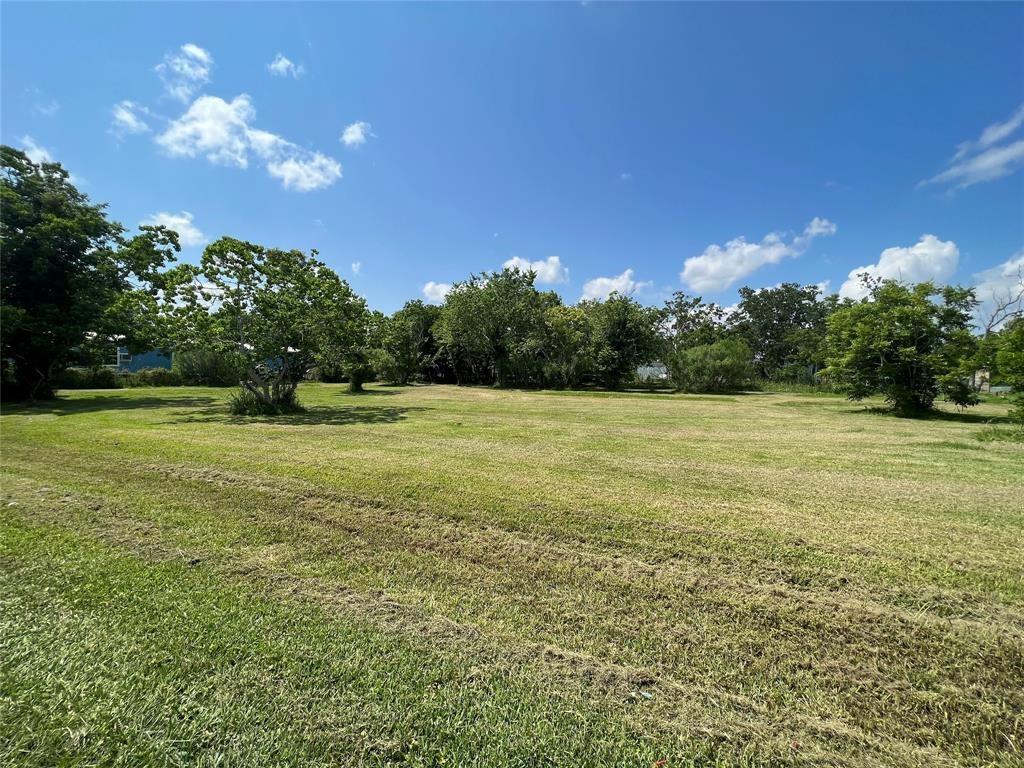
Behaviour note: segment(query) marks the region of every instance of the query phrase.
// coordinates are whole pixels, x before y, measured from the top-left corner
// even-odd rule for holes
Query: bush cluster
[[[305,410],[299,403],[293,393],[287,398],[277,403],[269,404],[260,399],[257,395],[247,389],[241,389],[231,395],[230,400],[230,414],[241,416],[272,416],[293,413],[299,413]]]

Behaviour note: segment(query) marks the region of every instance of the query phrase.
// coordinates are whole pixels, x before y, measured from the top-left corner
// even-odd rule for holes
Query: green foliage
[[[754,373],[752,351],[741,339],[729,338],[710,344],[681,349],[670,355],[668,363],[672,379],[678,390],[686,392],[715,393],[741,390],[749,386]]]
[[[230,411],[232,415],[247,416],[273,416],[285,414],[303,412],[304,408],[297,402],[294,389],[290,390],[287,396],[276,402],[268,402],[251,389],[243,388],[232,394],[229,399]]]
[[[551,292],[538,292],[534,286],[535,274],[507,268],[501,272],[485,273],[455,285],[447,297],[436,326],[436,337],[459,383],[480,383],[504,386],[538,386],[544,379],[543,357],[538,352],[545,332],[544,317],[546,310],[561,303],[557,295]]]
[[[174,351],[172,368],[184,384],[203,386],[237,386],[245,374],[246,362],[244,356],[233,350],[220,350],[196,347]]]
[[[136,349],[153,345],[161,330],[155,312],[155,295],[163,283],[159,271],[179,249],[176,233],[161,227],[141,226],[139,235],[126,240],[123,226],[107,219],[105,205],[94,204],[70,182],[68,173],[57,163],[35,164],[21,151],[6,146],[0,147],[0,243],[0,273],[4,274],[0,294],[0,356],[5,362],[5,381],[4,398],[46,398],[53,394],[53,377],[73,361],[91,367],[110,359],[117,344]]]
[[[840,308],[828,318],[828,368],[822,373],[838,388],[855,401],[876,394],[882,394],[897,414],[908,416],[919,415],[929,410],[939,394],[960,407],[977,404],[977,395],[964,384],[974,358],[976,342],[970,331],[971,312],[976,303],[972,289],[953,287],[938,288],[930,282],[908,287],[893,280],[869,283],[870,295],[861,302]]]
[[[161,368],[147,368],[134,372],[120,374],[124,385],[128,387],[158,387],[181,386],[183,382],[180,374],[171,369]]]
[[[64,369],[56,378],[56,385],[58,389],[74,390],[79,389],[119,389],[126,385],[124,377],[109,367],[98,366],[89,368],[81,367],[72,367]]]
[[[315,251],[308,255],[296,250],[271,249],[225,236],[206,247],[199,266],[183,265],[172,272],[162,307],[167,323],[174,331],[178,348],[202,349],[244,360],[243,388],[272,410],[294,401],[296,387],[315,364],[349,364],[366,343],[368,314],[365,304],[336,273],[317,259]]]
[[[1018,317],[1008,324],[999,334],[999,346],[995,356],[996,365],[1003,381],[1014,389],[1013,395],[1015,406],[1010,412],[1010,417],[1024,428],[1024,317]]]
[[[577,306],[554,305],[545,310],[543,321],[543,332],[540,353],[544,360],[544,379],[546,385],[562,387],[578,387],[586,376],[592,372],[595,366],[593,329],[587,309]]]
[[[594,371],[598,381],[608,389],[620,389],[625,382],[631,381],[638,366],[654,361],[663,351],[662,340],[658,332],[663,314],[657,309],[643,306],[630,297],[614,293],[604,302],[586,301],[580,305],[589,319],[593,342]]]
[[[380,348],[374,360],[376,372],[385,380],[393,384],[404,385],[421,376],[428,377],[433,373],[430,369],[437,353],[437,343],[434,337],[434,326],[440,315],[440,308],[414,300],[408,302],[399,310],[380,323]]]
[[[666,303],[664,313],[667,337],[669,344],[669,351],[674,351],[699,346],[712,344],[725,338],[727,331],[725,323],[725,310],[716,303],[704,303],[702,297],[691,297],[681,292],[676,292]]]
[[[821,297],[821,289],[813,285],[800,286],[796,283],[785,283],[774,288],[752,289],[744,286],[739,291],[741,298],[736,311],[729,319],[733,332],[745,341],[752,351],[759,375],[766,379],[797,383],[812,383],[815,371],[823,366],[825,355],[826,318],[838,307],[838,296]]]

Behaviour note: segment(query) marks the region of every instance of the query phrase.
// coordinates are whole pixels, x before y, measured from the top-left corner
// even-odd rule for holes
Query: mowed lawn
[[[926,421],[898,420],[836,397],[775,394],[700,396],[523,392],[451,387],[375,388],[355,397],[339,386],[307,384],[298,391],[307,413],[270,420],[229,417],[225,390],[185,388],[68,393],[53,404],[6,409],[2,419],[2,506],[0,510],[0,765],[452,765],[456,766],[905,765],[1024,765],[1024,444],[976,440],[986,420],[1005,416],[999,403]]]

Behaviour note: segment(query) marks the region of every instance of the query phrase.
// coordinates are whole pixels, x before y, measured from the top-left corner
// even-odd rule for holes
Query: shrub
[[[179,386],[183,383],[180,374],[170,369],[162,368],[146,368],[133,373],[123,375],[124,385],[130,387],[148,387]]]
[[[247,389],[241,389],[230,396],[230,411],[233,415],[250,416],[269,416],[302,412],[306,410],[300,405],[292,392],[290,398],[280,403],[267,403],[259,398],[256,394]]]
[[[196,348],[174,353],[172,370],[179,376],[179,383],[204,386],[236,386],[245,376],[245,361],[240,354]]]
[[[668,363],[673,381],[679,391],[713,393],[739,390],[749,386],[753,372],[752,352],[745,343],[737,339],[726,339],[715,343],[679,350],[669,357]]]
[[[66,368],[58,378],[57,389],[114,389],[121,388],[124,384],[121,376],[113,369],[104,367],[94,368]]]

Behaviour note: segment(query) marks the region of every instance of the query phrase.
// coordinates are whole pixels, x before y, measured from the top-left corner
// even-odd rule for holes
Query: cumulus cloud
[[[193,224],[193,215],[186,210],[179,213],[160,212],[151,215],[146,219],[140,222],[140,225],[146,225],[163,226],[178,233],[180,244],[184,247],[192,247],[202,245],[207,242],[207,237]]]
[[[164,85],[166,94],[183,102],[187,102],[210,78],[210,73],[213,63],[213,59],[209,52],[194,44],[186,43],[176,52],[166,54],[163,61],[157,66],[156,70]]]
[[[583,287],[582,299],[606,300],[613,292],[625,296],[630,296],[638,291],[651,286],[654,282],[650,281],[637,282],[634,278],[634,271],[631,267],[619,275],[612,277],[597,277],[586,282]]]
[[[424,296],[429,302],[437,304],[443,303],[445,298],[452,288],[452,284],[442,282],[428,281],[422,288],[422,292]]]
[[[865,272],[876,279],[891,279],[909,283],[915,283],[931,280],[941,283],[947,281],[954,273],[958,264],[959,252],[957,245],[952,241],[942,241],[930,234],[924,234],[915,245],[907,247],[891,247],[883,250],[877,263],[866,265],[852,269],[838,292],[841,298],[863,299],[868,293],[861,281],[860,275]]]
[[[723,246],[715,244],[708,246],[701,255],[687,258],[679,278],[694,291],[711,292],[725,290],[739,280],[765,265],[778,263],[786,258],[799,256],[805,252],[816,238],[836,234],[836,225],[827,219],[816,217],[805,228],[802,233],[787,242],[781,233],[774,232],[764,236],[760,242],[747,242],[744,237],[735,238]]]
[[[990,320],[994,320],[991,330],[997,330],[1009,317],[993,317],[993,312],[998,305],[1024,301],[1024,248],[1001,264],[973,275],[976,297],[979,302],[975,315],[977,324],[983,328]]]
[[[517,256],[504,261],[503,268],[515,268],[523,272],[532,271],[536,273],[536,282],[543,284],[555,284],[568,282],[569,277],[568,268],[562,265],[558,256],[551,256],[544,260],[531,261]]]
[[[35,139],[28,135],[24,135],[20,140],[22,149],[31,161],[37,164],[50,163],[54,162],[52,151],[37,143]]]
[[[285,189],[299,191],[312,191],[331,185],[342,176],[341,165],[335,160],[318,152],[305,149],[271,132],[251,127],[256,114],[249,96],[242,94],[229,102],[214,96],[199,96],[183,115],[170,123],[167,129],[156,137],[156,143],[172,156],[205,157],[210,163],[247,168],[251,154],[263,162],[270,176],[280,179]]]
[[[1024,166],[1024,137],[1009,141],[1024,124],[1024,103],[1006,121],[992,124],[984,129],[978,139],[961,143],[946,169],[920,184],[943,184],[958,188],[965,188],[978,183],[994,180],[1011,174]]]
[[[358,275],[361,270],[361,261],[356,261],[351,263],[351,270],[354,275]]]
[[[248,164],[250,122],[256,115],[248,96],[243,94],[228,102],[215,96],[201,96],[192,103],[184,114],[172,122],[165,131],[156,137],[156,142],[171,155],[193,157],[201,155],[212,163],[246,168]]]
[[[358,121],[347,126],[342,133],[340,140],[346,147],[357,147],[366,143],[369,138],[374,136],[371,125],[367,122],[363,121]]]
[[[148,132],[150,127],[141,115],[148,113],[145,108],[129,100],[124,100],[115,105],[112,109],[112,121],[110,130],[115,135],[120,138],[130,134],[138,134]]]
[[[272,62],[267,65],[267,69],[273,76],[282,77],[291,77],[294,79],[301,77],[305,71],[303,65],[299,64],[297,65],[282,54],[278,53]]]

